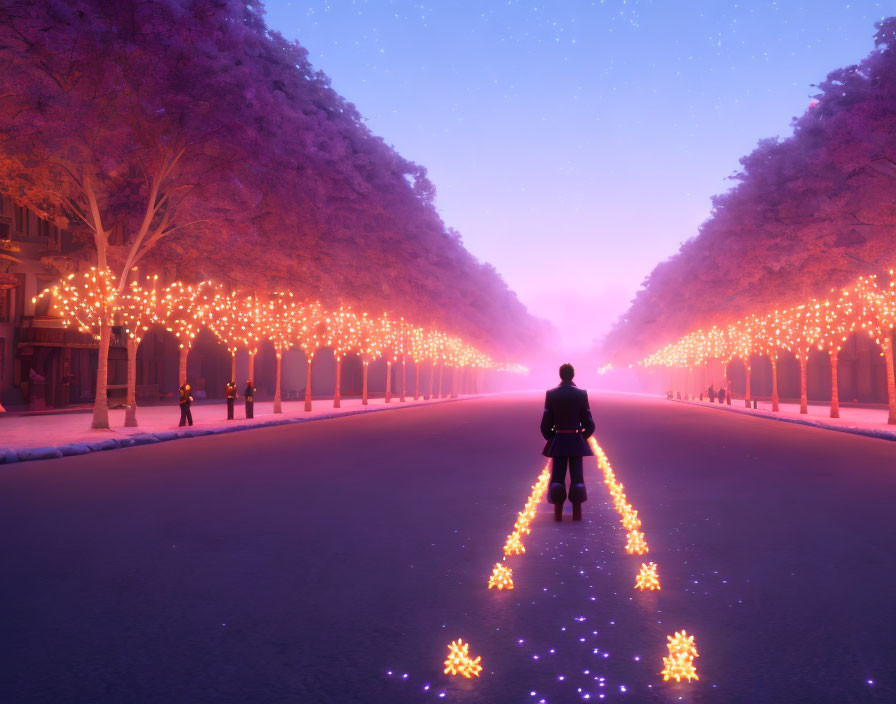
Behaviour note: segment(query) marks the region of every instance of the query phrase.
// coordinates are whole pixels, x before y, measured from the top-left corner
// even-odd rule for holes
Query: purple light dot
[[[865,681],[869,686],[873,686],[875,684],[873,680],[869,679]]]
[[[533,660],[539,660],[540,655],[534,654],[532,656]]]
[[[388,671],[386,672],[387,676],[392,676],[393,672],[392,671]]]
[[[403,674],[402,675],[402,679],[407,679],[409,675],[407,674],[409,673],[405,673]]]
[[[640,657],[637,655],[636,654],[633,658],[633,659],[635,662],[639,662],[640,661]]]
[[[446,693],[444,692],[440,692],[438,696],[441,698],[444,698],[446,695]]]
[[[625,685],[620,685],[620,692],[624,693],[627,692]]]
[[[558,675],[557,679],[559,680],[557,681],[563,681],[565,680],[565,676],[563,675]]]
[[[602,656],[606,659],[607,658],[610,656],[609,652],[604,652]]]

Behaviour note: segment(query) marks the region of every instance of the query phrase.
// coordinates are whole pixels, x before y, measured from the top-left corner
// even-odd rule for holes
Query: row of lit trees
[[[875,276],[860,277],[853,285],[841,290],[837,296],[826,300],[817,299],[783,310],[775,310],[764,315],[749,315],[726,326],[694,331],[641,361],[641,365],[691,369],[716,359],[724,365],[735,359],[743,360],[746,371],[746,404],[750,402],[751,357],[764,356],[769,358],[772,371],[772,410],[779,410],[777,379],[778,356],[782,350],[792,352],[800,363],[800,413],[807,413],[807,360],[812,348],[829,352],[832,384],[830,417],[839,417],[837,363],[842,344],[852,332],[861,329],[868,333],[880,347],[885,359],[889,408],[888,422],[896,425],[896,379],[893,360],[892,331],[896,321],[896,279],[891,269],[889,285],[881,288]]]
[[[458,338],[437,330],[420,327],[386,314],[375,317],[344,307],[328,311],[318,301],[297,301],[290,292],[276,292],[263,296],[228,292],[213,282],[186,284],[178,282],[162,287],[157,276],[146,278],[142,283],[134,282],[122,293],[111,271],[94,268],[80,275],[72,274],[37,297],[51,297],[53,311],[60,316],[65,327],[74,327],[99,339],[104,330],[121,325],[127,336],[127,371],[126,426],[136,426],[136,354],[144,333],[154,328],[164,328],[176,337],[179,347],[179,385],[187,381],[187,356],[200,329],[207,328],[226,346],[231,356],[231,379],[235,381],[237,352],[242,349],[248,351],[250,379],[254,379],[254,361],[261,341],[271,341],[276,357],[274,413],[281,413],[281,364],[283,353],[292,348],[301,348],[308,362],[304,410],[311,411],[311,370],[316,351],[331,348],[336,362],[334,407],[340,407],[341,362],[349,355],[358,355],[363,365],[362,404],[368,404],[368,365],[380,357],[386,361],[386,403],[391,401],[393,363],[400,366],[400,401],[406,400],[406,363],[415,362],[414,400],[420,397],[420,364],[430,362],[429,396],[432,396],[436,365],[440,394],[445,365],[463,373],[463,369],[493,369],[515,372],[523,370],[520,366],[496,364],[490,357]],[[108,360],[101,354],[98,363],[98,400],[104,407]],[[456,375],[452,375],[452,396],[458,395]]]

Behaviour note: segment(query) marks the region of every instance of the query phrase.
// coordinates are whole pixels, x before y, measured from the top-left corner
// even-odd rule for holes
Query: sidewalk
[[[717,410],[747,414],[779,421],[807,425],[820,428],[896,441],[896,425],[887,424],[888,410],[886,406],[878,408],[857,408],[840,406],[840,418],[829,418],[830,406],[826,404],[809,403],[807,414],[799,414],[799,403],[779,403],[779,412],[772,412],[770,401],[758,401],[756,410],[744,408],[744,398],[735,398],[731,406],[694,400],[688,401],[673,399],[676,403],[684,403],[712,408]]]
[[[367,406],[362,405],[360,398],[343,399],[339,409],[334,409],[332,399],[314,400],[312,412],[304,412],[304,401],[282,402],[283,414],[273,414],[273,401],[255,402],[254,419],[245,419],[243,403],[236,404],[235,420],[226,421],[226,405],[223,400],[194,403],[191,409],[195,425],[178,428],[179,408],[177,404],[139,407],[137,411],[139,428],[123,428],[125,410],[109,409],[110,430],[94,430],[90,428],[91,413],[68,413],[48,415],[0,417],[0,464],[81,454],[89,452],[205,435],[216,434],[365,413],[392,410],[479,397],[474,395],[440,399],[399,402],[397,394],[388,405],[382,397],[371,398]]]

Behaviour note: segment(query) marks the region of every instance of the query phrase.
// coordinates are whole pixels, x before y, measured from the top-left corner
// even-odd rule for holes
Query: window
[[[26,219],[24,209],[18,205],[14,205],[13,207],[15,223],[15,232],[20,235],[25,235]]]
[[[11,289],[0,289],[0,322],[9,322],[10,318],[10,311]]]

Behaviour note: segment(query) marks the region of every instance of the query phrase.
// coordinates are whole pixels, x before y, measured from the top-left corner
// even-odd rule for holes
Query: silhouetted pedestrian
[[[583,456],[594,456],[586,440],[594,433],[595,426],[590,410],[587,391],[578,389],[573,382],[574,368],[567,362],[559,368],[561,382],[558,386],[546,392],[545,406],[540,428],[542,434],[546,441],[542,453],[545,457],[552,457],[552,473],[548,494],[548,502],[554,504],[555,520],[562,521],[562,509],[567,496],[565,479],[568,466],[570,477],[569,499],[573,508],[573,520],[581,520],[581,505],[587,498],[583,474]]]
[[[250,419],[254,418],[254,395],[257,390],[252,384],[252,380],[247,380],[247,385],[244,392],[245,402],[245,408],[246,418]]]
[[[227,407],[227,419],[230,420],[234,419],[234,410],[235,400],[237,396],[237,387],[234,381],[228,381],[225,387],[225,391]]]
[[[713,385],[711,384],[708,389],[708,395],[710,400],[710,404],[715,402],[716,393]]]
[[[724,387],[720,387],[720,388],[718,392],[719,403],[720,405],[724,404],[725,400],[726,391]]]
[[[180,410],[180,421],[178,427],[188,424],[192,427],[193,421],[190,408],[194,399],[190,392],[191,392],[191,387],[187,382],[179,388],[180,396],[179,400]]]

